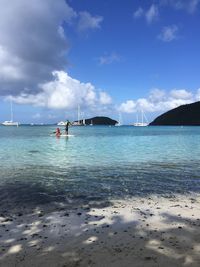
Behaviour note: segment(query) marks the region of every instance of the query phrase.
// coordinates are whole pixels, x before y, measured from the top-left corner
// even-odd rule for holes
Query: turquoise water
[[[74,137],[57,138],[49,134],[56,129],[52,126],[33,126],[7,127],[0,126],[0,200],[2,204],[13,202],[17,204],[27,203],[31,204],[46,203],[61,201],[77,201],[86,202],[92,200],[118,198],[140,195],[155,194],[169,194],[195,192],[200,192],[200,127],[111,127],[103,126],[71,127],[70,132]]]

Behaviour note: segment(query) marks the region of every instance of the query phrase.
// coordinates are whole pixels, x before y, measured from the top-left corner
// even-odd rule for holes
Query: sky
[[[0,0],[0,122],[10,119],[10,99],[13,103],[14,119],[21,123],[54,123],[65,119],[73,120],[77,119],[77,107],[80,106],[82,119],[98,115],[108,116],[118,120],[119,112],[125,124],[133,123],[136,119],[136,114],[143,110],[150,121],[164,112],[178,106],[200,100],[200,57],[199,53],[200,41],[200,0],[107,0],[28,0],[12,0],[12,6],[8,0]]]

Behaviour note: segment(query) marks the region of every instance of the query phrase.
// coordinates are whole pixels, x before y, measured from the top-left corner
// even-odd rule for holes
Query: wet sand
[[[170,267],[175,266],[191,266],[195,267],[200,266],[200,194],[186,196],[178,195],[169,198],[158,196],[151,196],[144,198],[136,198],[112,201],[111,205],[100,207],[95,207],[96,205],[87,205],[71,210],[64,207],[56,211],[50,211],[47,207],[37,208],[32,212],[23,211],[23,209],[10,213],[7,211],[2,211],[0,215],[0,266],[19,267],[35,266],[64,267],[92,266],[105,267],[154,266]]]

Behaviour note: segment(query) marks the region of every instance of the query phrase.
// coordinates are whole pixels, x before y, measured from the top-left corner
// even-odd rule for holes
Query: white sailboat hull
[[[2,125],[7,126],[19,126],[19,123],[17,122],[10,121],[6,121],[2,123]]]
[[[65,126],[66,123],[62,121],[60,122],[58,122],[57,125],[60,126]]]
[[[148,126],[148,123],[143,123],[137,122],[139,123],[134,123],[133,126],[142,127]]]
[[[137,122],[133,123],[133,126],[140,127],[144,127],[149,125],[147,118],[144,113],[142,109],[141,111],[141,121],[138,121],[138,113],[137,116]]]
[[[7,126],[17,126],[18,128],[19,124],[18,122],[14,122],[13,119],[13,112],[12,103],[12,99],[10,100],[11,114],[11,119],[7,121],[4,121],[2,124],[2,125]]]

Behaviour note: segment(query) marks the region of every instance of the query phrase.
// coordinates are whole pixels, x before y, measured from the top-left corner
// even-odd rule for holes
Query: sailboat
[[[142,109],[141,112],[141,122],[138,121],[138,113],[137,116],[137,122],[132,124],[134,125],[132,126],[145,127],[143,126],[148,126],[148,124],[149,124],[147,119]]]
[[[75,126],[83,126],[83,120],[80,119],[81,117],[80,105],[78,105],[77,116],[77,121],[74,121],[72,125]]]
[[[12,99],[10,100],[11,114],[11,120],[9,121],[4,121],[2,124],[2,125],[7,126],[17,126],[18,128],[19,124],[18,122],[14,122],[13,119],[13,110]]]
[[[61,121],[56,124],[59,126],[65,126],[66,123],[63,121]]]

